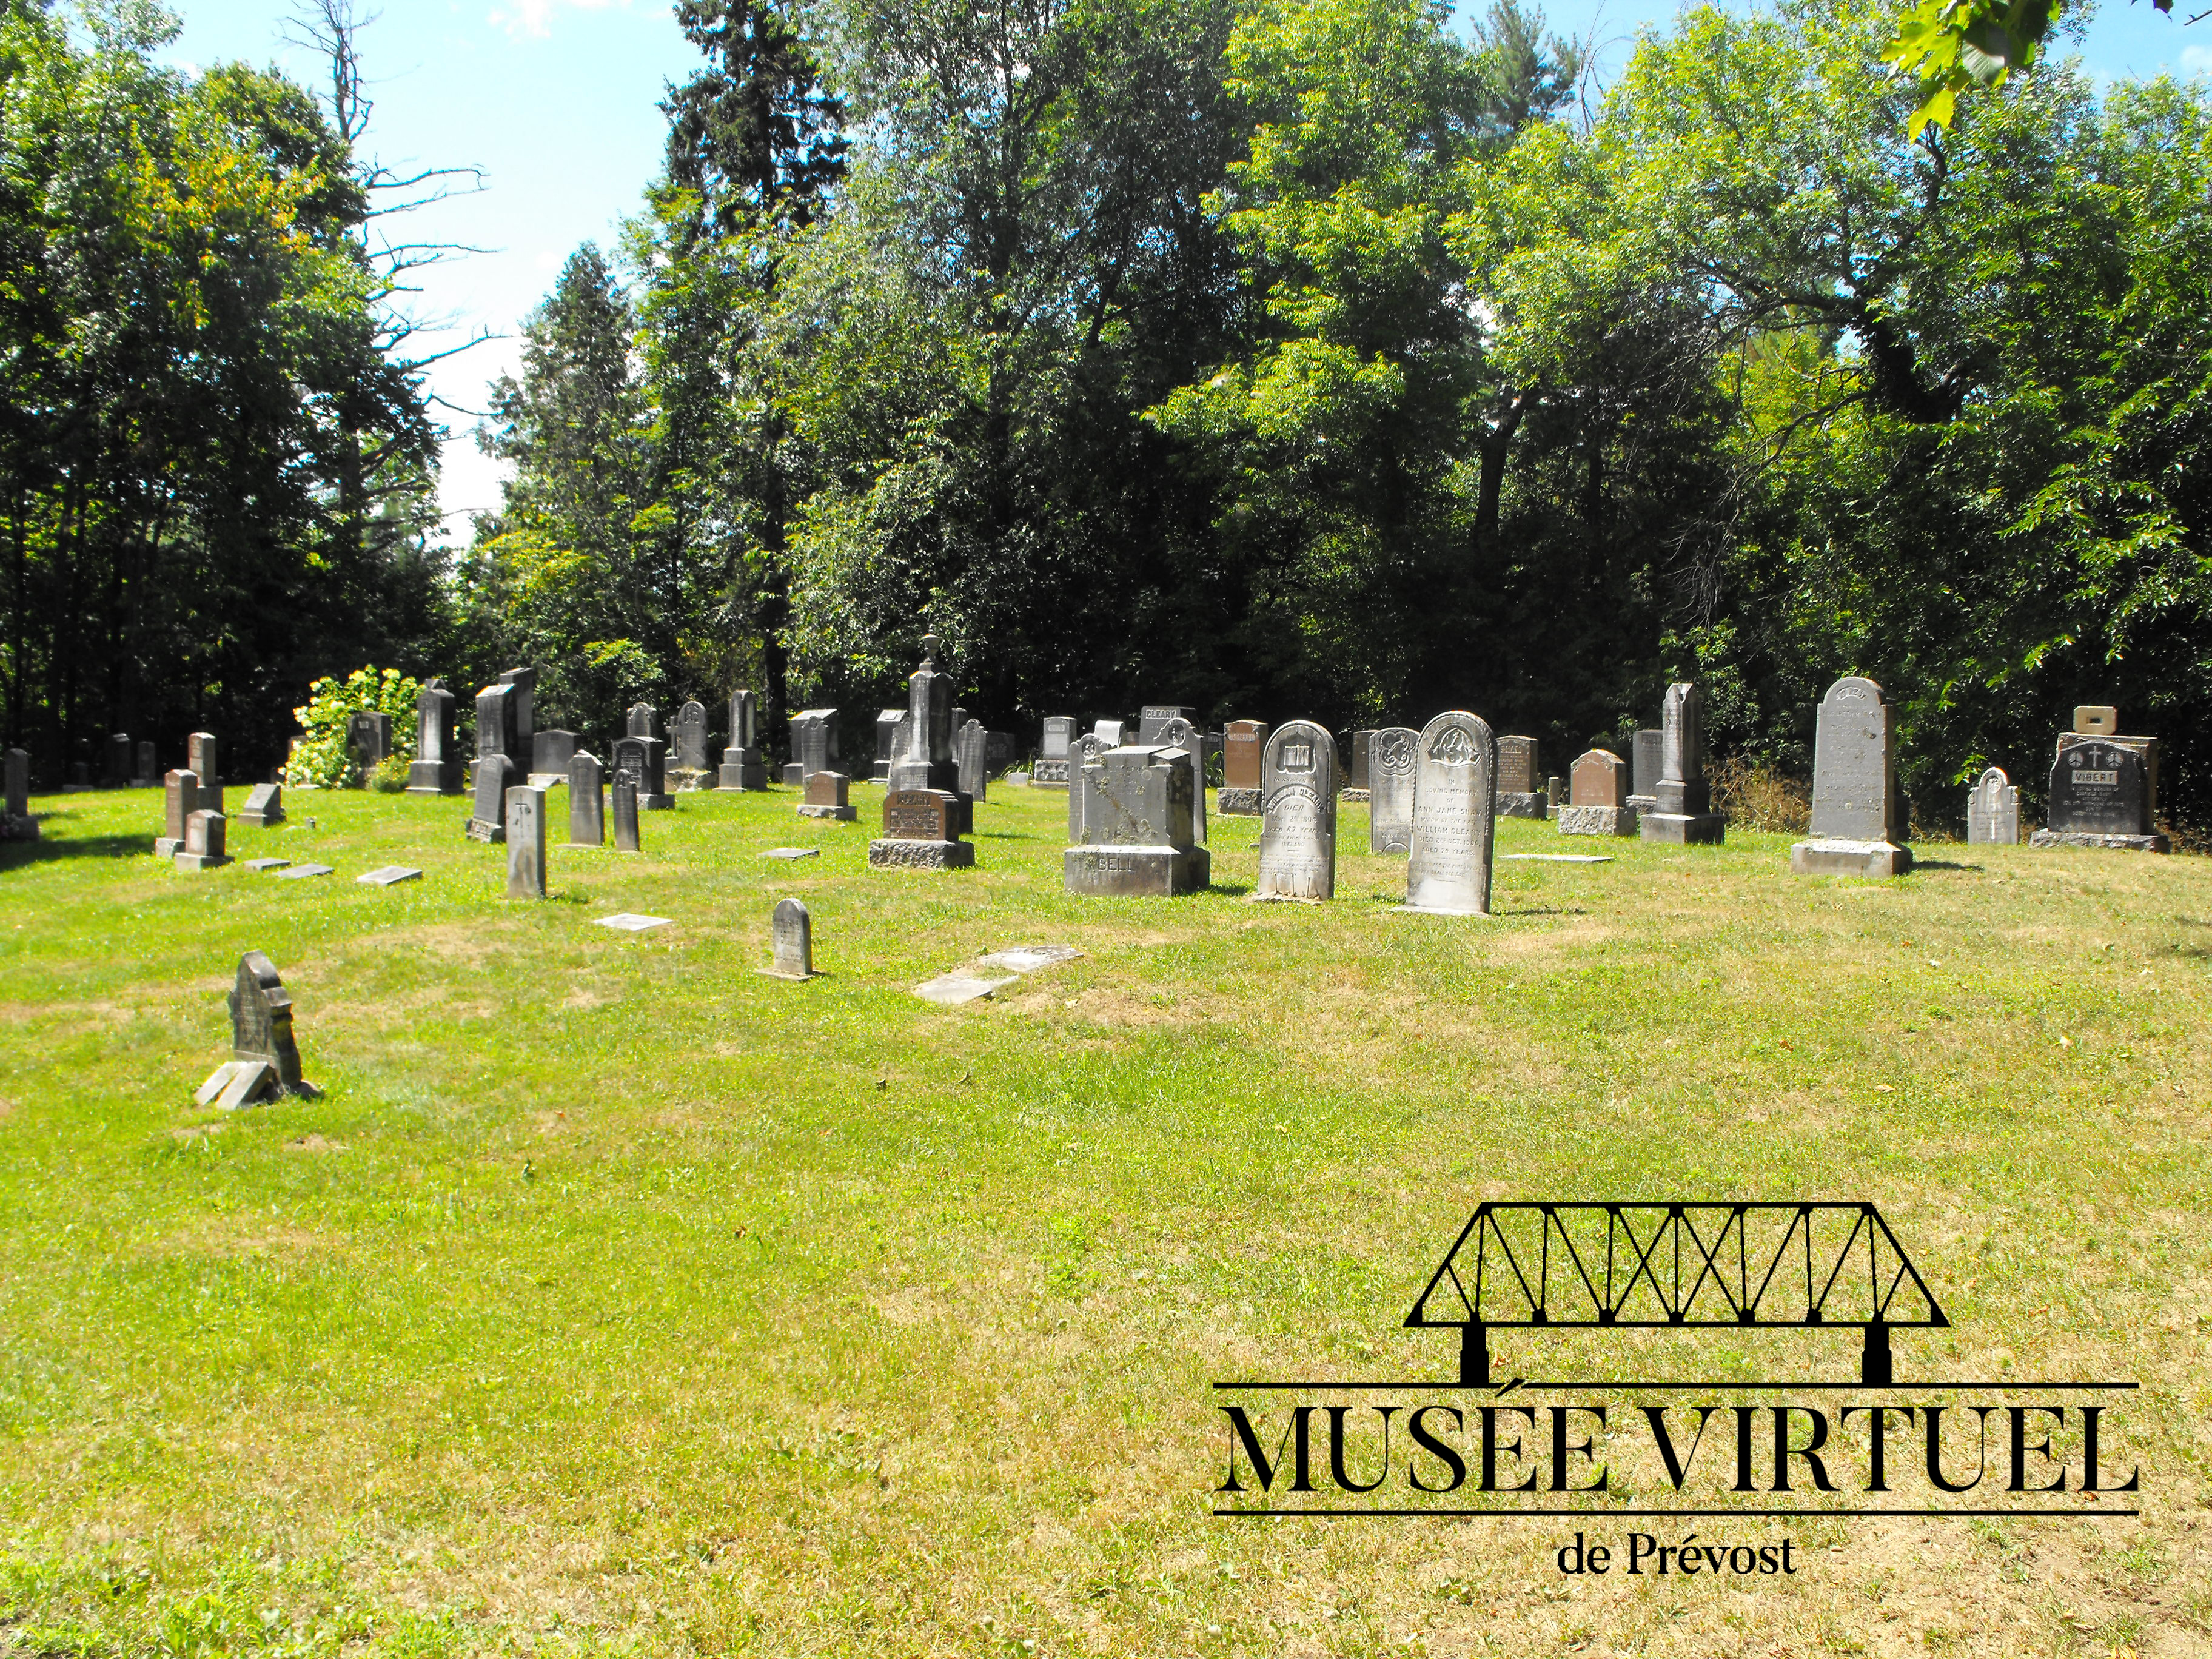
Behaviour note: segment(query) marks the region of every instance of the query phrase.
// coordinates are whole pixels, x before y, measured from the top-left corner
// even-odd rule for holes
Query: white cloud
[[[503,27],[512,38],[545,38],[550,35],[551,17],[557,7],[563,4],[586,10],[600,10],[616,4],[627,10],[631,0],[514,0],[513,6],[495,9],[489,14],[488,20],[494,27]]]
[[[2212,74],[2212,47],[2200,45],[2191,45],[2183,48],[2179,58],[2179,69],[2185,76],[2193,76]]]

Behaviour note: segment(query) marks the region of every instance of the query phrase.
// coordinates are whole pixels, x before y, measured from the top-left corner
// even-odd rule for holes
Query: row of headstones
[[[218,741],[213,734],[196,732],[187,738],[188,766],[168,772],[164,778],[164,821],[162,833],[153,841],[153,854],[184,870],[210,870],[230,862],[227,838],[230,820],[224,808],[224,785],[218,769]],[[285,821],[281,785],[272,782],[252,787],[237,817],[241,826],[270,829]]]
[[[2083,846],[2165,853],[2170,851],[2169,839],[2156,829],[2159,742],[2155,738],[2119,733],[2118,709],[2109,705],[2085,705],[2075,708],[2072,729],[2057,734],[2047,798],[2046,824],[2030,837],[2032,846]],[[1969,793],[1966,836],[1970,844],[2016,844],[2021,840],[2018,790],[2001,768],[1986,769]]]
[[[1013,740],[1009,734],[990,732],[960,708],[950,708],[950,757],[957,776],[958,792],[975,800],[987,799],[989,778],[1011,763]],[[842,761],[836,707],[803,710],[791,718],[791,761],[784,767],[783,781],[805,788],[817,772],[840,772]],[[875,723],[877,750],[869,781],[888,784],[892,768],[909,747],[914,716],[911,708],[880,709]]]

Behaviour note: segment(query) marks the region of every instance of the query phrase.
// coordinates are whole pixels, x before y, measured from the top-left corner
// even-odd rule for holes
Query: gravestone
[[[580,750],[570,757],[567,780],[568,793],[568,845],[598,847],[605,844],[605,817],[603,792],[604,768],[596,757]]]
[[[1371,795],[1369,748],[1373,736],[1371,728],[1353,731],[1349,737],[1348,747],[1339,752],[1348,756],[1346,773],[1340,791],[1340,800],[1354,803],[1368,802]]]
[[[416,759],[410,763],[406,793],[416,795],[451,795],[462,792],[465,769],[454,746],[454,695],[434,681],[418,694],[416,705],[418,728]]]
[[[500,683],[512,687],[510,745],[505,751],[520,769],[531,760],[535,733],[534,719],[534,691],[539,672],[535,666],[507,670],[500,678]]]
[[[658,738],[627,736],[617,741],[612,761],[617,775],[629,776],[636,785],[637,805],[642,811],[670,810],[675,805],[673,797],[665,791],[664,744]]]
[[[287,1094],[310,1097],[319,1092],[304,1080],[293,1028],[293,1004],[272,962],[258,951],[246,952],[240,959],[234,989],[226,997],[232,1025],[232,1057],[206,1080],[195,1097],[199,1103],[229,1110]]]
[[[507,867],[506,897],[544,899],[546,896],[547,832],[546,819],[547,790],[526,784],[508,788],[505,801]]]
[[[1328,900],[1334,897],[1337,807],[1337,759],[1334,738],[1326,728],[1309,720],[1292,720],[1275,729],[1266,740],[1261,757],[1261,826],[1258,874],[1252,896],[1256,900]]]
[[[1069,754],[1078,723],[1073,718],[1054,716],[1043,719],[1040,751],[1030,774],[1031,787],[1066,787],[1070,784]]]
[[[186,822],[192,813],[199,810],[198,776],[189,769],[176,769],[167,774],[165,781],[164,833],[154,842],[154,856],[172,860],[184,849]]]
[[[2144,768],[2146,798],[2145,835],[2152,833],[2158,821],[2160,745],[2157,738],[2119,733],[2118,709],[2112,706],[2085,705],[2075,708],[2073,732],[2059,733],[2054,750],[2054,763],[2079,736],[2095,735],[2131,750],[2142,757]]]
[[[836,708],[814,708],[799,712],[790,719],[792,762],[785,767],[784,782],[801,787],[814,771],[831,767],[836,760]]]
[[[1261,785],[1263,749],[1270,729],[1263,721],[1240,720],[1229,722],[1224,732],[1224,781],[1215,805],[1223,816],[1258,816],[1261,812]]]
[[[177,868],[198,872],[216,868],[231,861],[226,853],[227,820],[222,813],[201,808],[186,817],[184,845],[173,860]]]
[[[2016,845],[2020,840],[2019,791],[2002,769],[1993,767],[1987,769],[1970,791],[1966,816],[1968,844],[1982,845]]]
[[[379,711],[355,709],[348,717],[346,746],[356,764],[364,772],[371,771],[391,752],[390,716]]]
[[[1453,710],[1433,718],[1417,738],[1415,797],[1405,908],[1422,913],[1461,915],[1490,915],[1500,743],[1480,716]]]
[[[970,867],[975,860],[974,846],[959,838],[960,800],[955,791],[895,788],[887,791],[884,800],[882,836],[870,843],[868,860],[871,868],[921,868],[939,870]]]
[[[1632,746],[1632,790],[1626,804],[1638,813],[1657,810],[1656,792],[1663,765],[1664,732],[1658,729],[1644,729],[1635,732]]]
[[[1680,845],[1718,845],[1724,841],[1726,818],[1711,811],[1709,787],[1705,780],[1702,738],[1702,694],[1695,684],[1685,682],[1669,685],[1662,708],[1662,763],[1654,808],[1641,813],[1638,831],[1643,840]]]
[[[217,739],[212,733],[195,732],[188,737],[187,767],[198,779],[198,805],[202,810],[223,811],[223,785],[219,769]]]
[[[555,728],[537,731],[532,738],[529,781],[536,787],[547,787],[566,784],[570,763],[578,749],[579,735],[574,732]]]
[[[134,753],[133,744],[127,734],[118,732],[110,734],[103,751],[103,787],[125,788],[130,784]]]
[[[1094,723],[1092,734],[1109,748],[1122,746],[1128,742],[1131,736],[1127,724],[1117,719],[1101,719]]]
[[[1414,809],[1419,732],[1401,726],[1379,729],[1368,734],[1368,783],[1370,804],[1370,852],[1380,855],[1405,855],[1410,852]]]
[[[286,816],[283,806],[282,785],[265,782],[251,789],[239,815],[239,821],[245,826],[265,829],[284,822]]]
[[[615,775],[611,791],[615,851],[635,853],[641,850],[639,822],[639,781],[633,775],[618,770]]]
[[[796,810],[799,816],[844,822],[854,821],[858,814],[848,800],[848,780],[846,775],[824,769],[811,775],[805,787],[805,799]]]
[[[465,835],[469,840],[489,844],[500,844],[505,840],[505,802],[508,789],[515,784],[519,775],[513,761],[500,753],[481,757],[472,764],[472,801],[471,816],[464,822]]]
[[[1791,848],[1791,870],[1800,874],[1836,874],[1887,878],[1911,869],[1913,854],[1897,842],[1899,812],[1894,782],[1894,712],[1874,682],[1861,677],[1844,677],[1830,687],[1818,710],[1810,839]]]
[[[504,757],[519,774],[532,758],[521,747],[517,727],[516,690],[511,684],[501,683],[481,689],[476,699],[476,754],[478,761],[492,757]]]
[[[161,786],[161,775],[157,770],[155,744],[150,740],[141,740],[137,745],[132,787],[156,787]]]
[[[2061,747],[2051,775],[2046,827],[2035,832],[2031,842],[2039,848],[2060,845],[2167,853],[2169,839],[2152,829],[2148,770],[2143,754],[2114,737],[2075,735]]]
[[[673,739],[673,767],[684,773],[704,773],[709,767],[708,717],[704,705],[695,700],[685,702],[676,715]]]
[[[625,736],[665,740],[659,714],[652,704],[641,701],[629,708],[625,715]]]
[[[1547,775],[1545,782],[1545,793],[1548,809],[1555,814],[1557,811],[1565,801],[1565,784],[1564,780],[1556,775]]]
[[[1085,840],[1064,853],[1065,890],[1079,896],[1170,896],[1205,888],[1210,877],[1210,854],[1194,841],[1194,818],[1195,787],[1191,754],[1182,749],[1139,744],[1107,750],[1084,766],[1084,782],[1096,809],[1084,826]]]
[[[811,915],[805,904],[796,898],[786,897],[777,902],[771,916],[772,965],[760,971],[773,976],[803,981],[812,977],[811,938]]]
[[[1191,771],[1193,789],[1193,842],[1202,847],[1208,841],[1206,800],[1205,764],[1206,737],[1187,720],[1178,718],[1164,725],[1157,744],[1181,754]]]
[[[1096,820],[1095,781],[1085,782],[1085,769],[1110,750],[1109,744],[1094,732],[1085,732],[1072,742],[1069,760],[1068,841],[1072,844],[1084,844],[1088,839],[1087,826]]]
[[[28,813],[29,778],[29,753],[20,748],[7,749],[0,770],[4,770],[4,810],[0,810],[0,842],[35,841],[40,836],[38,823]]]
[[[1496,737],[1497,813],[1503,817],[1541,819],[1547,816],[1547,800],[1540,772],[1538,740],[1528,736],[1509,735]]]
[[[1149,706],[1141,707],[1136,743],[1141,745],[1158,746],[1169,723],[1179,720],[1194,727],[1199,714],[1195,708],[1179,706]]]
[[[954,751],[951,678],[935,666],[936,637],[932,634],[922,640],[923,661],[909,679],[907,714],[900,753],[890,769],[886,785],[892,791],[939,791],[959,797],[960,780]],[[964,802],[957,805],[951,833],[956,837],[968,833],[972,825]]]
[[[718,778],[719,787],[725,790],[762,791],[767,787],[764,760],[760,747],[758,712],[754,693],[742,688],[730,694],[728,714],[728,744],[725,750]]]
[[[871,781],[878,783],[888,782],[890,767],[901,751],[901,738],[906,711],[896,708],[879,709],[875,723],[876,752],[872,769]]]
[[[1629,805],[1629,766],[1620,757],[1603,749],[1591,749],[1577,759],[1570,771],[1568,799],[1558,811],[1557,824],[1561,834],[1627,836],[1638,833],[1639,814]]]
[[[979,720],[971,719],[957,728],[955,751],[959,792],[969,797],[972,801],[981,802],[988,799],[988,733]]]

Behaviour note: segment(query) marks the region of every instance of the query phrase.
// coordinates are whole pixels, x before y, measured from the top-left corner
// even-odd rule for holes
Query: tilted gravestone
[[[879,709],[875,724],[876,739],[876,755],[872,765],[871,781],[878,783],[887,782],[891,765],[900,754],[905,711],[898,708]]]
[[[1656,789],[1663,769],[1664,732],[1658,729],[1640,729],[1634,733],[1632,744],[1632,790],[1626,805],[1639,812],[1657,810]]]
[[[488,844],[501,844],[505,839],[505,803],[507,793],[520,775],[513,761],[501,753],[481,757],[471,765],[472,798],[471,816],[464,821],[465,836],[470,840]]]
[[[173,862],[178,868],[192,872],[216,868],[231,861],[226,851],[227,820],[222,813],[203,809],[191,812],[186,819],[183,848],[174,855]]]
[[[548,791],[526,784],[510,787],[507,793],[505,825],[507,857],[507,897],[544,899],[546,896],[547,836],[546,811]]]
[[[132,787],[160,787],[161,779],[157,766],[155,744],[149,739],[140,741],[137,745]]]
[[[1901,874],[1911,868],[1912,853],[1895,839],[1899,830],[1894,776],[1894,709],[1884,702],[1880,687],[1869,679],[1853,676],[1838,680],[1825,696],[1818,711],[1810,839],[1791,847],[1791,869],[1795,873],[1855,875],[1881,878]]]
[[[704,705],[695,700],[684,702],[675,718],[673,738],[673,766],[685,773],[703,773],[709,767],[708,717]]]
[[[2151,829],[2148,769],[2142,753],[2111,736],[2077,736],[2062,746],[2051,774],[2046,827],[2035,832],[2032,844],[2041,847],[2061,845],[2166,853],[2171,849],[2167,836]]]
[[[240,824],[250,827],[266,829],[284,822],[286,817],[283,805],[282,785],[265,782],[251,789],[238,817]]]
[[[4,810],[0,810],[0,841],[36,841],[40,835],[37,822],[29,815],[28,800],[30,780],[28,752],[20,748],[9,748],[0,763],[0,771],[4,771]]]
[[[803,981],[811,977],[811,916],[806,906],[796,898],[784,897],[776,903],[771,915],[772,966],[759,971],[773,976]]]
[[[1497,762],[1498,815],[1509,817],[1540,819],[1547,816],[1547,801],[1539,761],[1539,740],[1528,736],[1510,735],[1496,737]]]
[[[1993,767],[1986,769],[1970,791],[1966,815],[1968,843],[1984,845],[2016,845],[2020,840],[2019,791],[2002,769]]]
[[[1638,831],[1643,840],[1682,845],[1717,845],[1724,842],[1726,817],[1710,810],[1710,788],[1705,780],[1702,728],[1702,694],[1696,684],[1684,681],[1669,686],[1663,704],[1661,773],[1653,808],[1641,813]]]
[[[810,775],[805,787],[805,799],[796,810],[799,816],[849,823],[856,818],[856,809],[848,803],[848,779],[846,775],[824,769]]]
[[[419,693],[416,702],[418,732],[416,758],[410,765],[407,793],[417,795],[451,795],[462,792],[465,770],[455,748],[453,693],[434,682]]]
[[[1593,748],[1577,759],[1571,769],[1567,802],[1558,809],[1557,824],[1561,834],[1629,836],[1638,832],[1638,815],[1629,805],[1629,767],[1622,758],[1608,750]]]
[[[604,769],[600,762],[587,751],[579,750],[571,757],[568,770],[569,845],[599,847],[605,843],[603,782]]]
[[[740,689],[731,693],[728,713],[729,732],[718,777],[719,787],[724,790],[761,791],[766,788],[766,769],[760,745],[758,710],[754,693],[749,690]]]
[[[870,843],[868,862],[874,868],[921,868],[938,870],[971,867],[975,861],[975,848],[960,838],[960,800],[955,791],[891,788],[885,793],[882,836]]]
[[[1262,752],[1270,730],[1266,723],[1251,719],[1229,721],[1224,734],[1224,782],[1217,799],[1218,810],[1224,816],[1259,816],[1261,810]]]
[[[1206,801],[1205,766],[1206,737],[1187,720],[1178,718],[1164,725],[1157,745],[1179,753],[1191,771],[1193,787],[1193,842],[1202,847],[1208,840]]]
[[[1326,728],[1309,720],[1292,720],[1273,730],[1262,748],[1261,828],[1255,900],[1329,900],[1334,893],[1338,766],[1334,738]]]
[[[1077,722],[1073,718],[1056,716],[1043,719],[1040,751],[1030,775],[1032,787],[1064,787],[1070,786],[1070,749],[1076,734]]]
[[[1104,750],[1084,766],[1084,782],[1094,805],[1083,843],[1068,847],[1064,854],[1065,890],[1080,896],[1168,896],[1203,889],[1210,878],[1210,854],[1194,838],[1194,782],[1191,756],[1182,749],[1139,744]]]
[[[1406,909],[1431,914],[1487,915],[1490,908],[1498,789],[1498,741],[1480,716],[1453,710],[1433,718],[1417,738],[1415,801],[1408,861]]]
[[[154,843],[155,857],[172,860],[184,848],[186,821],[199,807],[198,775],[188,769],[172,770],[165,778],[165,820],[163,834]]]
[[[1368,733],[1368,784],[1370,805],[1370,852],[1376,855],[1405,855],[1410,851],[1415,798],[1419,732],[1398,726]]]
[[[200,808],[219,811],[223,811],[223,784],[219,769],[217,738],[206,732],[190,734],[187,745],[187,769],[194,773],[198,781],[198,802]]]
[[[204,1083],[195,1097],[199,1104],[232,1109],[286,1094],[311,1097],[319,1092],[304,1080],[293,1028],[293,1003],[275,966],[264,952],[247,951],[240,959],[234,985],[227,1000],[232,1023],[232,1056]]]
[[[629,776],[636,785],[637,803],[641,811],[671,810],[674,805],[674,798],[665,789],[664,744],[658,738],[627,736],[616,742],[612,763],[617,775]]]
[[[633,775],[617,770],[611,791],[615,851],[635,853],[641,850],[639,820],[639,781]]]

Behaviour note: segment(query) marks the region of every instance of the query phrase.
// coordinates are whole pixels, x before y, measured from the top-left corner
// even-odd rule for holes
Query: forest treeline
[[[1652,721],[1668,679],[1700,680],[1716,747],[1802,776],[1820,691],[1843,672],[1870,674],[1899,705],[1902,772],[1924,818],[1956,817],[1965,778],[1996,763],[2038,796],[2053,734],[2078,702],[2118,703],[2126,729],[2164,737],[2168,810],[2212,823],[2205,407],[2212,353],[2212,168],[2203,92],[2171,81],[2109,84],[2045,65],[1908,137],[1918,86],[1880,69],[1895,8],[1793,0],[1747,15],[1688,9],[1598,95],[1576,47],[1505,0],[1468,27],[1414,0],[842,0],[788,11],[757,0],[679,0],[698,70],[668,92],[666,164],[616,246],[580,248],[538,312],[481,440],[514,468],[504,505],[446,567],[420,534],[421,403],[317,387],[375,388],[377,294],[358,259],[345,157],[315,147],[313,100],[244,70],[117,85],[118,43],[55,48],[54,148],[107,96],[167,99],[180,177],[209,133],[251,151],[290,219],[227,306],[149,304],[149,350],[203,313],[238,328],[234,370],[190,356],[195,382],[230,398],[282,350],[336,354],[205,429],[267,453],[268,491],[183,435],[155,450],[137,432],[197,409],[186,386],[154,413],[95,373],[38,404],[55,433],[6,434],[16,582],[48,583],[57,608],[11,600],[10,730],[89,736],[99,723],[298,701],[273,689],[374,659],[468,689],[516,661],[540,664],[540,722],[605,732],[623,705],[760,688],[769,713],[836,703],[860,737],[933,631],[972,710],[996,727],[1178,702],[1211,714],[1368,725],[1462,707],[1544,740],[1553,763]],[[33,466],[89,408],[115,410],[74,441],[109,473]],[[348,489],[371,457],[389,487]]]

